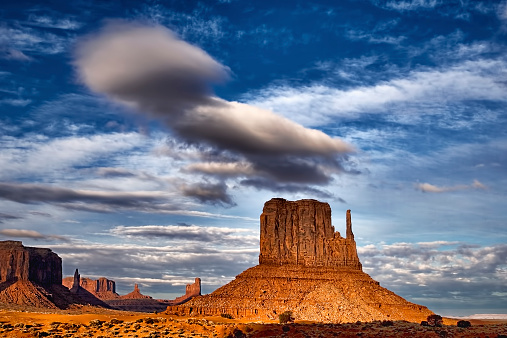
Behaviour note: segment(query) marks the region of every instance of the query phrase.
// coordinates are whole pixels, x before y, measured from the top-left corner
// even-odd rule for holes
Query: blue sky
[[[497,1],[332,1],[249,2],[234,0],[198,2],[192,1],[16,1],[0,5],[0,238],[22,240],[25,245],[50,247],[63,258],[64,275],[71,275],[76,267],[83,276],[115,279],[119,293],[128,293],[137,282],[145,294],[171,299],[184,292],[184,285],[201,276],[205,294],[212,291],[258,261],[259,214],[265,201],[277,196],[289,199],[314,198],[331,204],[335,229],[344,232],[346,209],[352,209],[353,226],[364,271],[393,292],[442,314],[507,313],[507,207],[507,112],[507,2]]]

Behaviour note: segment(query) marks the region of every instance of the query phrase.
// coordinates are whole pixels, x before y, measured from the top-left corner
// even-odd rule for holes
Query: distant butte
[[[255,320],[277,319],[278,315],[286,311],[292,311],[297,320],[303,320],[325,322],[347,322],[385,320],[405,320],[415,322],[425,320],[432,312],[426,307],[409,302],[381,286],[362,270],[362,266],[358,258],[352,226],[350,209],[346,215],[346,238],[342,237],[331,224],[331,210],[329,204],[313,200],[288,201],[280,198],[275,198],[265,203],[260,219],[260,246],[259,265],[246,270],[229,283],[208,295],[197,297],[180,306],[169,306],[166,312],[187,316],[230,314],[234,317]]]
[[[116,286],[115,281],[102,277],[96,280],[89,278],[85,278],[81,277],[77,269],[73,277],[67,277],[62,280],[62,284],[69,289],[71,293],[79,295],[83,299],[88,299],[90,295],[103,301],[103,306],[126,311],[147,312],[159,312],[163,311],[170,305],[177,305],[182,304],[197,296],[201,296],[201,279],[196,277],[194,283],[186,285],[186,290],[185,294],[173,300],[168,300],[154,299],[150,296],[144,295],[141,292],[138,284],[134,284],[134,290],[126,295],[119,295],[116,291]]]
[[[44,248],[24,247],[20,241],[0,241],[0,302],[26,306],[42,308],[65,309],[70,308],[77,304],[83,305],[88,304],[108,306],[92,295],[86,293],[71,292],[62,285],[62,261],[60,257],[49,249]]]

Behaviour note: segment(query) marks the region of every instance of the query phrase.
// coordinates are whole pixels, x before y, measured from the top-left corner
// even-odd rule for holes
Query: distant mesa
[[[72,292],[77,292],[81,288],[85,290],[101,300],[115,299],[120,298],[120,295],[116,293],[116,288],[115,281],[102,277],[96,280],[88,278],[82,278],[79,273],[77,268],[73,277],[69,277],[63,278],[62,283],[67,288]]]
[[[83,299],[79,293],[72,293],[62,285],[62,261],[60,257],[49,249],[42,248],[26,247],[19,241],[0,241],[0,302],[42,308],[66,309],[78,305],[90,304],[108,306],[91,295],[84,295]]]
[[[167,306],[181,304],[201,294],[200,278],[196,278],[194,284],[187,285],[186,294],[173,300],[157,300],[142,294],[137,283],[132,292],[123,296],[116,293],[115,281],[102,277],[96,280],[88,278],[82,278],[77,268],[73,276],[62,279],[62,261],[60,257],[49,249],[44,248],[24,247],[20,241],[0,241],[0,302],[18,305],[22,307],[31,307],[51,309],[66,309],[75,308],[83,305],[87,305],[131,311],[150,312],[166,310]]]
[[[200,278],[195,278],[195,283],[186,285],[186,294],[173,300],[168,300],[154,299],[150,296],[142,294],[138,284],[134,284],[134,290],[126,295],[119,295],[116,291],[116,286],[115,281],[102,277],[96,280],[88,278],[81,278],[77,268],[73,277],[67,277],[63,279],[62,283],[72,293],[80,295],[82,298],[86,298],[88,293],[104,302],[107,306],[112,308],[126,311],[147,312],[160,312],[166,310],[167,306],[182,304],[197,296],[201,296],[201,282]]]
[[[432,312],[426,307],[409,302],[381,286],[362,270],[362,266],[358,258],[352,226],[350,209],[346,215],[346,238],[342,237],[331,224],[331,210],[329,204],[310,199],[295,201],[275,198],[265,203],[260,219],[260,246],[259,265],[248,269],[239,275],[232,281],[208,295],[197,297],[181,305],[168,307],[167,313],[189,316],[230,314],[234,317],[255,320],[277,319],[278,315],[286,311],[292,311],[296,319],[323,322],[348,322],[382,320],[404,320],[418,322],[425,320]]]

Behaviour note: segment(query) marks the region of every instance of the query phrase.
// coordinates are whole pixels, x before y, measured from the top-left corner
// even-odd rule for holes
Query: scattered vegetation
[[[234,319],[234,317],[230,314],[226,313],[222,313],[221,316],[222,317],[228,319]]]
[[[394,322],[390,320],[383,320],[381,323],[381,325],[385,327],[389,326],[393,326],[394,324]]]
[[[461,328],[468,328],[472,325],[471,324],[469,321],[461,320],[457,322],[457,326]]]
[[[443,325],[443,321],[441,316],[440,315],[432,314],[427,317],[427,320],[428,326],[436,327],[440,327]]]
[[[279,315],[279,323],[286,324],[284,323],[293,322],[294,320],[293,313],[290,311],[285,311]]]

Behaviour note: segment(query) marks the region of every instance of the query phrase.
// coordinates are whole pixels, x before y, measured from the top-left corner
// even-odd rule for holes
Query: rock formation
[[[150,296],[144,295],[140,292],[139,285],[135,284],[132,292],[122,296],[116,293],[116,285],[115,281],[102,277],[96,280],[89,278],[85,278],[81,277],[77,269],[73,277],[67,277],[62,280],[62,284],[74,294],[78,294],[82,298],[89,300],[86,294],[88,293],[99,299],[112,308],[129,311],[144,312],[164,311],[170,305],[177,305],[182,304],[197,296],[201,296],[201,282],[200,278],[195,278],[195,283],[186,285],[186,293],[183,295],[173,300],[168,300],[154,299]]]
[[[347,213],[347,238],[341,237],[331,224],[331,209],[329,204],[313,200],[302,200],[295,202],[277,198],[265,203],[260,219],[261,227],[259,264],[280,265],[288,265],[346,267],[361,270],[361,264],[358,257],[350,220],[350,209]]]
[[[135,284],[134,286],[134,290],[130,293],[126,295],[122,296],[119,297],[122,299],[151,299],[152,297],[145,295],[143,295],[140,291],[138,284]]]
[[[116,299],[120,297],[116,292],[116,288],[115,281],[102,277],[96,280],[88,278],[84,278],[79,276],[79,281],[77,285],[94,295],[96,297],[102,300]],[[64,286],[72,290],[76,284],[76,274],[78,273],[77,268],[74,277],[69,277],[63,278],[62,283]]]
[[[62,263],[61,258],[49,249],[36,248],[32,247],[24,247],[20,241],[2,241],[0,244],[0,283],[19,280],[30,281],[43,286],[49,286],[55,284],[61,284],[62,278]]]
[[[197,297],[182,305],[168,307],[167,312],[183,315],[219,315],[224,313],[253,320],[277,319],[278,315],[286,311],[292,311],[296,319],[301,320],[328,322],[348,322],[382,320],[405,320],[417,322],[424,320],[432,312],[423,306],[411,303],[381,286],[368,275],[363,272],[357,254],[352,226],[350,209],[346,215],[346,238],[341,237],[331,225],[331,211],[328,204],[312,200],[302,200],[294,202],[277,198],[266,202],[260,220],[260,246],[259,265],[246,270],[229,283],[208,295]]]
[[[182,304],[188,301],[193,298],[201,295],[201,282],[200,278],[195,278],[195,282],[192,284],[187,284],[186,287],[186,291],[185,295],[175,298],[177,299],[171,300],[169,301],[170,305],[177,305]]]
[[[159,312],[164,310],[168,306],[169,302],[154,299],[150,296],[144,295],[140,292],[139,285],[135,283],[133,291],[126,295],[121,296],[116,299],[109,299],[105,301],[108,305],[116,309],[127,311],[146,312]]]
[[[0,302],[43,308],[61,308],[63,309],[71,307],[75,304],[86,304],[87,302],[73,294],[69,290],[62,286],[62,262],[60,257],[49,249],[42,248],[24,247],[20,241],[2,241],[0,244]]]

